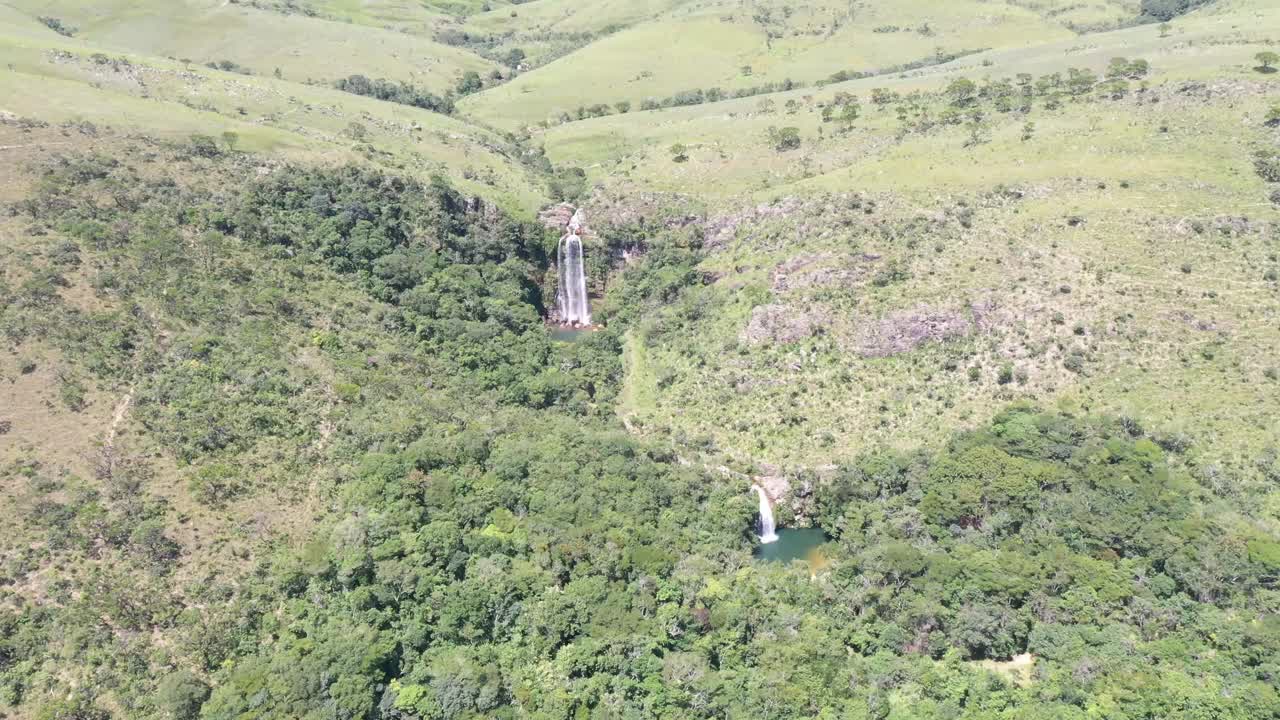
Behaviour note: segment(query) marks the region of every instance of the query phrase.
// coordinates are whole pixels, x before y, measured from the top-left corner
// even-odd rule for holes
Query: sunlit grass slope
[[[933,70],[778,95],[771,110],[761,110],[758,98],[564,124],[542,136],[556,161],[582,165],[609,195],[656,191],[707,198],[713,207],[706,231],[711,251],[702,268],[714,281],[686,304],[631,338],[627,412],[643,427],[743,460],[812,467],[886,444],[906,448],[943,440],[948,428],[974,424],[1009,402],[1026,399],[1078,412],[1125,414],[1194,439],[1202,471],[1249,473],[1278,440],[1271,418],[1280,413],[1280,355],[1279,214],[1270,196],[1275,189],[1254,172],[1253,152],[1280,142],[1263,120],[1280,101],[1280,84],[1252,60],[1280,26],[1280,11],[1236,2],[1174,21],[1165,38],[1157,26],[1141,26],[1028,49],[997,51]],[[939,91],[960,76],[976,81],[1089,68],[1100,74],[1117,55],[1148,59],[1153,72],[1119,98],[1097,97],[1003,113],[984,106],[982,120],[915,131],[898,120],[895,103],[880,108],[869,100],[872,87],[923,92],[936,110],[949,102]],[[838,91],[860,97],[862,114],[846,132],[820,116]],[[783,152],[771,145],[769,128],[796,126],[801,147]],[[674,160],[677,142],[688,159]]]
[[[453,87],[465,71],[489,72],[495,65],[475,54],[421,37],[379,27],[295,14],[285,14],[217,0],[183,0],[159,2],[127,2],[119,0],[91,3],[68,0],[10,0],[9,5],[32,16],[55,17],[76,29],[76,37],[106,49],[188,60],[196,64],[229,60],[257,75],[271,76],[278,68],[287,80],[329,82],[355,73],[407,81],[439,93]]]
[[[555,120],[585,104],[629,102],[636,108],[647,99],[660,100],[683,91],[716,87],[729,92],[786,79],[811,85],[839,71],[870,72],[907,63],[927,62],[939,55],[988,48],[1018,47],[1074,37],[1058,11],[1069,8],[1069,3],[1041,3],[1032,8],[1013,3],[969,1],[938,3],[917,0],[865,3],[851,9],[847,3],[828,1],[807,4],[722,2],[673,5],[663,13],[663,3],[640,5],[661,14],[649,20],[606,6],[605,10],[615,26],[627,26],[571,54],[470,99],[463,105],[476,116],[508,128]],[[530,12],[546,31],[599,31],[607,26],[589,21],[595,16],[542,1],[519,7],[517,19],[495,12],[472,19],[472,26],[497,30],[525,23]],[[1118,3],[1104,4],[1090,16],[1103,25],[1133,18],[1136,8]]]
[[[236,133],[244,150],[280,150],[314,159],[342,160],[362,156],[378,164],[426,176],[438,172],[454,178],[459,186],[512,207],[530,210],[545,202],[541,182],[519,163],[502,138],[489,131],[437,113],[345,93],[323,86],[311,86],[274,78],[217,71],[192,64],[142,55],[106,53],[84,41],[19,29],[0,36],[0,60],[11,70],[0,76],[0,111],[52,122],[75,120],[178,139],[197,133],[219,136],[225,132]]]

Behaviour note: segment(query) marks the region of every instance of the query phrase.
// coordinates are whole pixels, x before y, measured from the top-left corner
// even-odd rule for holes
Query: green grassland
[[[406,81],[439,92],[452,88],[465,71],[489,72],[494,64],[473,54],[420,37],[386,29],[295,14],[287,15],[243,5],[211,0],[191,0],[151,4],[116,2],[94,3],[15,0],[8,4],[31,15],[52,16],[76,28],[76,37],[106,52],[125,52],[188,60],[196,64],[229,60],[257,75],[271,75],[278,69],[284,77],[299,82],[314,81],[327,83],[357,73]]]
[[[987,48],[1019,47],[1076,37],[1053,11],[1070,6],[1066,3],[1042,3],[1032,9],[1009,3],[951,2],[945,4],[913,1],[862,4],[852,11],[845,3],[823,2],[796,7],[786,3],[737,3],[683,4],[643,23],[626,14],[610,13],[617,23],[635,22],[628,28],[606,36],[573,53],[464,101],[467,112],[501,127],[517,128],[546,121],[555,123],[562,113],[573,113],[578,106],[627,101],[637,108],[645,99],[659,100],[683,91],[716,87],[728,92],[789,79],[809,86],[838,71],[869,72],[913,62],[926,62],[941,53],[958,53]],[[1102,14],[1116,22],[1131,15],[1132,8],[1117,4]],[[592,28],[579,20],[585,13],[561,16],[566,28]],[[473,25],[487,19],[498,28],[496,14],[472,19]]]
[[[431,35],[438,26],[453,20],[453,16],[428,4],[414,0],[307,0],[293,3],[298,9],[290,9],[288,3],[276,3],[269,6],[281,12],[302,13],[311,16],[338,20],[351,23],[427,36]]]
[[[524,64],[528,67],[537,67],[584,48],[622,29],[661,17],[667,11],[685,4],[682,0],[536,0],[513,6],[502,6],[468,17],[463,27],[467,33],[491,43],[493,54],[500,56],[517,49],[525,55]]]
[[[82,120],[105,126],[149,132],[167,138],[184,138],[194,132],[219,136],[225,132],[235,133],[247,150],[283,150],[294,156],[336,159],[363,156],[373,162],[419,174],[443,173],[456,178],[459,184],[507,206],[532,209],[544,202],[540,183],[520,164],[504,139],[487,130],[438,113],[357,96],[326,87],[305,85],[270,77],[246,76],[149,56],[110,54],[49,33],[49,37],[0,34],[0,58],[10,69],[0,80],[6,91],[1,109],[11,114],[53,121]]]
[[[1252,70],[1252,55],[1268,46],[1271,27],[1280,24],[1278,12],[1243,6],[1238,13],[1197,16],[1175,22],[1167,38],[1152,24],[1046,44],[1037,48],[995,51],[966,58],[940,67],[758,97],[574,122],[551,128],[541,135],[552,160],[584,166],[593,179],[606,184],[630,182],[677,192],[694,191],[732,199],[746,192],[774,192],[778,186],[803,179],[802,167],[818,177],[833,172],[830,187],[850,187],[847,176],[837,171],[856,164],[859,179],[898,189],[912,185],[943,184],[917,166],[897,163],[912,146],[900,148],[890,141],[898,124],[891,109],[879,109],[867,102],[872,88],[883,87],[903,94],[918,90],[939,90],[954,78],[1010,78],[1021,72],[1041,75],[1080,66],[1101,73],[1113,56],[1145,57],[1154,65],[1150,83],[1238,79],[1256,83],[1267,79]],[[848,136],[834,136],[821,120],[819,108],[838,92],[854,93],[862,100],[863,116]],[[766,137],[769,126],[798,126],[805,141],[799,151],[781,154],[769,151]],[[677,142],[690,147],[690,162],[676,165],[667,149]],[[970,170],[945,161],[934,165],[958,171],[946,181],[978,179]],[[891,173],[866,161],[890,152]],[[1007,165],[992,169],[981,182],[987,182],[1009,170]],[[789,100],[798,104],[795,114],[784,110]],[[767,99],[772,109],[764,113],[760,104]],[[1093,112],[1077,116],[1093,123]],[[1076,162],[1075,155],[1057,162]],[[1036,122],[1047,121],[1037,111]],[[1254,87],[1265,93],[1266,85]]]

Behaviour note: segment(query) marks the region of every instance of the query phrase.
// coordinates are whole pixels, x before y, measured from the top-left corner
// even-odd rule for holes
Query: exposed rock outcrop
[[[833,252],[798,256],[779,264],[770,274],[771,289],[775,294],[811,288],[839,286],[852,284],[865,274],[867,264],[879,260],[880,256],[871,254],[849,255],[838,255]]]
[[[825,310],[814,308],[803,310],[784,304],[771,304],[759,306],[753,309],[750,319],[740,336],[743,341],[755,345],[771,342],[780,343],[790,343],[812,336],[824,330],[830,323],[829,315]]]
[[[862,356],[872,358],[888,357],[913,350],[928,342],[941,341],[967,336],[973,332],[976,324],[970,312],[923,306],[890,314],[868,323],[861,328],[854,342],[855,349]]]

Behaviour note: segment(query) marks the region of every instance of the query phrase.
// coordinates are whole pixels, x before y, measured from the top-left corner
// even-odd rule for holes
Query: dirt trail
[[[114,443],[119,427],[125,418],[132,401],[133,391],[132,386],[120,400],[115,407],[112,420],[105,443],[107,447],[114,447]]]

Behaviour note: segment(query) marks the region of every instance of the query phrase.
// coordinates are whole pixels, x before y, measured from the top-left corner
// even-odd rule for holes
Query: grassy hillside
[[[418,720],[652,718],[1059,720],[1169,718],[1260,720],[1280,716],[1280,431],[1280,56],[1280,9],[1262,0],[824,0],[803,4],[766,0],[182,0],[0,1],[0,720]],[[585,264],[596,327],[549,328],[558,287],[558,228],[543,227],[564,199],[585,211]],[[767,493],[781,527],[827,541],[789,565],[759,553],[755,483]]]
[[[158,3],[114,2],[101,3],[51,2],[43,0],[15,0],[8,4],[33,16],[55,17],[75,29],[75,37],[107,52],[124,52],[186,60],[198,65],[229,60],[255,75],[270,76],[278,69],[283,77],[297,82],[329,82],[355,73],[411,82],[437,92],[452,88],[465,71],[490,72],[494,64],[466,51],[396,31],[299,14],[284,14],[241,4],[231,4],[217,0],[186,0]]]
[[[120,55],[50,33],[19,29],[0,36],[0,58],[10,69],[0,81],[6,92],[0,109],[13,115],[55,122],[83,121],[120,130],[136,129],[176,139],[196,133],[219,137],[232,132],[245,149],[274,149],[295,157],[364,158],[375,163],[420,174],[442,173],[504,205],[531,210],[544,202],[542,182],[527,170],[508,141],[492,132],[438,113],[343,92],[328,87],[305,85],[281,79],[213,70],[194,64],[136,54]]]
[[[24,171],[5,175],[0,316],[2,399],[0,574],[0,710],[19,718],[435,718],[564,716],[858,718],[951,714],[976,720],[1113,713],[1264,718],[1280,707],[1272,682],[1280,636],[1270,614],[1279,559],[1272,491],[1227,466],[1215,477],[1196,475],[1184,441],[1134,421],[1013,406],[941,448],[868,452],[843,464],[804,498],[808,518],[829,533],[825,569],[752,561],[754,503],[741,483],[701,472],[680,457],[700,439],[649,442],[627,434],[613,416],[615,403],[648,404],[651,390],[620,387],[622,337],[680,336],[695,356],[698,317],[726,310],[695,287],[685,263],[702,251],[676,228],[654,231],[649,249],[613,287],[631,299],[608,326],[576,344],[554,342],[543,325],[540,286],[552,244],[541,228],[476,206],[439,181],[428,185],[359,167],[263,166],[264,157],[136,136],[88,135],[69,127],[25,127]],[[663,348],[651,354],[631,343],[624,363],[632,374],[654,368],[656,388],[668,385]],[[796,266],[787,277],[801,290],[805,267]],[[43,141],[69,143],[51,158]],[[669,290],[668,313],[652,312]]]
[[[1278,141],[1265,119],[1278,100],[1274,78],[1253,68],[1280,13],[1239,3],[1186,16],[1166,31],[1145,25],[1027,49],[996,51],[901,77],[875,78],[773,96],[766,108],[759,97],[575,122],[552,128],[542,136],[554,161],[585,166],[602,198],[652,191],[707,199],[712,207],[702,225],[709,251],[700,268],[715,281],[631,339],[644,364],[629,376],[632,417],[652,431],[675,434],[740,461],[815,467],[884,444],[907,448],[942,440],[947,428],[978,421],[1017,397],[1141,418],[1195,440],[1204,471],[1254,474],[1278,440],[1265,418],[1275,413],[1277,315],[1275,187],[1254,171],[1254,152]],[[1077,97],[1033,89],[1037,79],[1075,67],[1092,70],[1102,84]],[[1104,84],[1111,57],[1137,51],[1151,70],[1112,89]],[[975,81],[973,104],[958,103],[946,91],[958,77]],[[769,130],[796,127],[798,147],[776,148]],[[857,99],[858,117],[842,124],[837,92]],[[888,337],[920,334],[901,346],[876,350]],[[874,87],[899,94],[880,105],[871,100]],[[1028,72],[1025,109],[1016,76]]]
[[[1242,5],[1228,14],[1219,8],[1174,22],[1166,35],[1154,24],[1088,36],[1088,42],[1071,39],[1024,49],[992,51],[933,68],[757,97],[573,122],[551,128],[541,135],[552,160],[584,166],[598,183],[631,183],[678,192],[695,190],[731,199],[748,192],[766,198],[781,186],[834,172],[827,187],[864,189],[867,182],[895,189],[999,178],[1011,168],[1004,164],[983,178],[931,151],[930,173],[893,159],[888,174],[880,167],[869,173],[866,160],[891,152],[896,158],[912,151],[913,144],[895,142],[900,125],[894,107],[873,105],[870,92],[878,87],[903,95],[916,91],[940,91],[954,79],[1015,78],[1019,72],[1038,77],[1076,67],[1089,69],[1102,76],[1113,56],[1140,57],[1152,63],[1147,84],[1240,80],[1251,85],[1234,96],[1266,96],[1271,78],[1253,71],[1253,55],[1269,47],[1271,28],[1280,25],[1280,14],[1254,5]],[[861,104],[860,117],[849,133],[839,134],[821,118],[822,108],[839,92],[854,94]],[[804,139],[796,152],[778,153],[770,149],[767,130],[772,126],[796,126]],[[688,163],[672,163],[669,148],[678,142],[690,148]],[[1020,127],[1027,117],[996,113],[988,122]],[[1085,122],[1104,121],[1108,116],[1090,110],[1073,114]],[[1036,112],[1032,120],[1042,124],[1068,112]],[[861,174],[853,186],[840,170],[852,164]],[[1235,98],[1221,96],[1220,101],[1199,103],[1207,107],[1228,106]],[[1053,174],[1054,167],[1016,170],[1023,174]],[[1042,146],[1052,152],[1052,133],[1041,133]],[[1054,162],[1071,163],[1081,160],[1076,154],[1056,157]],[[957,169],[953,177],[935,178],[932,172]],[[1108,132],[1096,132],[1102,144],[1108,142]],[[808,179],[815,186],[825,181]]]
[[[811,86],[838,72],[871,72],[911,63],[932,63],[940,55],[990,48],[1021,47],[1075,37],[1059,10],[1075,7],[1067,3],[1020,4],[967,2],[934,3],[894,2],[866,3],[855,6],[833,2],[804,5],[722,2],[674,7],[648,20],[622,13],[609,14],[618,25],[630,25],[552,63],[519,76],[514,81],[466,100],[464,107],[475,116],[503,127],[521,127],[542,122],[558,122],[564,112],[573,115],[579,105],[629,103],[636,109],[646,100],[660,101],[686,91],[717,88],[728,93],[789,80]],[[557,30],[573,28],[594,29],[602,26],[582,23],[591,13],[537,15],[535,21]],[[1101,27],[1131,19],[1137,8],[1121,3],[1100,6]],[[486,27],[501,29],[495,13],[472,20],[473,25],[488,19]]]

